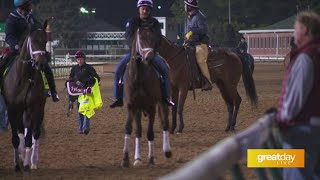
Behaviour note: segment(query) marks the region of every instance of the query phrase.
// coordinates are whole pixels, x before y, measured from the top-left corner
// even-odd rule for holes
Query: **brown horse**
[[[125,141],[124,145],[122,166],[127,167],[129,166],[129,139],[132,132],[132,121],[136,121],[136,129],[135,160],[134,165],[138,165],[141,164],[140,148],[140,142],[142,131],[141,119],[142,113],[148,116],[149,122],[147,134],[149,149],[149,154],[148,156],[150,165],[154,163],[154,152],[153,148],[154,134],[153,128],[156,110],[156,106],[158,106],[159,115],[163,130],[163,150],[167,158],[171,157],[171,150],[169,142],[169,118],[168,120],[169,109],[167,105],[163,102],[161,93],[159,76],[152,65],[152,57],[154,53],[153,47],[155,47],[156,35],[150,28],[146,27],[147,28],[139,28],[134,36],[131,55],[135,55],[140,54],[137,56],[132,56],[125,73],[124,80],[124,104],[127,109],[128,114],[125,129]]]
[[[8,119],[10,123],[12,131],[12,142],[14,149],[14,154],[15,170],[20,171],[21,169],[19,164],[22,160],[20,156],[24,157],[23,167],[25,171],[30,171],[30,162],[32,170],[37,168],[38,158],[40,129],[44,116],[44,110],[46,99],[42,77],[40,72],[43,64],[47,63],[48,59],[47,58],[45,49],[47,40],[45,29],[47,25],[47,20],[44,24],[43,29],[39,29],[29,34],[25,40],[19,56],[15,58],[8,73],[4,78],[2,92],[7,105],[8,115]],[[27,128],[26,136],[24,138],[24,129]],[[34,138],[34,144],[32,149],[32,135]],[[21,154],[25,152],[25,156]],[[24,146],[26,147],[24,152]]]
[[[243,80],[247,96],[249,96],[252,104],[256,105],[257,101],[257,98],[255,86],[249,66],[245,62],[241,62],[240,58],[234,53],[226,49],[219,49],[214,53],[212,50],[209,54],[209,59],[217,60],[222,63],[209,67],[211,81],[217,85],[227,106],[228,112],[228,123],[225,131],[234,130],[236,123],[237,114],[242,100],[237,90],[237,86],[242,75]],[[178,131],[181,133],[184,127],[183,110],[184,105],[192,79],[193,79],[189,62],[191,61],[187,59],[187,50],[183,47],[179,47],[175,45],[163,36],[159,52],[167,61],[170,67],[171,84],[172,94],[172,100],[177,106],[172,109],[172,127],[170,131],[173,134],[177,125],[176,120],[178,111],[180,119],[180,125]]]

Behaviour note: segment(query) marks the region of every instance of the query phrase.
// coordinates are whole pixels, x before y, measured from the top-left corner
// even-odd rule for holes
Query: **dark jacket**
[[[100,83],[100,78],[98,74],[97,74],[95,69],[90,65],[85,63],[85,64],[81,66],[77,65],[73,66],[72,68],[69,76],[69,80],[70,80],[74,82],[80,81],[83,85],[87,87],[88,86],[93,86],[95,82],[95,79],[93,78],[97,78]]]
[[[188,18],[188,25],[187,23],[188,29],[187,27],[188,32],[192,31],[193,34],[187,42],[188,43],[192,45],[197,45],[202,43],[209,44],[209,36],[207,35],[208,33],[208,26],[206,18],[202,13],[202,12],[198,10]]]
[[[5,32],[6,36],[5,40],[7,44],[9,44],[11,52],[15,52],[19,51],[14,47],[17,45],[19,46],[19,50],[21,48],[24,41],[26,37],[26,33],[28,32],[29,25],[30,27],[30,32],[32,32],[37,29],[37,28],[39,24],[31,12],[28,16],[24,16],[21,14],[16,10],[14,10],[14,11],[10,13],[6,21],[6,25]]]
[[[246,41],[242,41],[244,42],[239,42],[238,46],[238,50],[242,53],[247,53],[248,46]]]
[[[158,47],[159,48],[162,35],[161,33],[161,29],[160,24],[156,18],[152,17],[149,18],[145,21],[141,20],[138,16],[132,18],[127,22],[126,27],[125,37],[127,41],[128,46],[131,48],[135,33],[139,27],[151,27],[155,33],[156,32],[158,34],[158,38],[156,41],[156,45],[155,49],[156,51]]]

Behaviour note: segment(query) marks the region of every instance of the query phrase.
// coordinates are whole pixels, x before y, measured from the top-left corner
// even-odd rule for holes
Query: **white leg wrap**
[[[125,141],[124,142],[124,146],[123,153],[128,152],[129,152],[129,147],[130,135],[128,135],[126,134],[124,139]]]
[[[33,145],[31,159],[31,164],[33,165],[37,165],[38,161],[39,146],[39,140],[35,140],[34,144]]]
[[[135,145],[135,160],[140,159],[141,159],[140,150],[140,138],[136,138]]]
[[[154,141],[148,141],[148,145],[149,149],[148,156],[149,160],[151,157],[154,157]]]
[[[24,159],[25,142],[25,138],[24,134],[20,133],[18,134],[19,140],[19,144],[18,149],[19,155],[22,160]]]
[[[24,166],[30,165],[31,155],[31,148],[27,147],[26,149],[24,162]]]
[[[170,152],[171,150],[171,149],[169,141],[169,135],[168,131],[163,131],[163,151],[166,152]]]

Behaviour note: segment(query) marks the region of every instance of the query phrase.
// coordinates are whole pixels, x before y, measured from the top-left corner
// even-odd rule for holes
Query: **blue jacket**
[[[14,10],[14,11],[10,13],[6,21],[6,25],[5,32],[6,36],[5,40],[7,44],[9,44],[11,53],[12,52],[16,52],[19,50],[14,47],[18,44],[19,49],[21,48],[26,36],[25,32],[27,32],[29,24],[30,26],[30,32],[33,32],[37,27],[38,22],[35,18],[32,13],[31,13],[26,16],[25,16],[21,14],[16,10]]]
[[[145,21],[141,20],[138,16],[132,18],[127,22],[126,27],[125,37],[127,41],[128,46],[131,48],[134,37],[134,35],[138,28],[141,27],[147,26],[152,28],[154,32],[158,33],[158,37],[159,37],[157,40],[155,49],[157,49],[160,45],[161,37],[162,37],[160,24],[156,18],[152,17],[149,18]]]
[[[188,44],[193,45],[197,45],[201,43],[209,44],[209,36],[207,35],[208,33],[208,26],[206,18],[203,14],[203,13],[198,10],[188,18],[187,28],[187,32],[192,31],[193,34],[187,42]]]

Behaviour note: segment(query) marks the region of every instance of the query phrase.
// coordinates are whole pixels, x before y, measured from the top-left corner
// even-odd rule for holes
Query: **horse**
[[[148,157],[149,161],[149,164],[154,164],[154,132],[153,128],[156,110],[156,106],[158,106],[158,111],[163,131],[163,150],[166,158],[170,158],[172,155],[169,139],[169,107],[162,99],[160,81],[159,76],[152,64],[151,60],[154,53],[154,49],[156,40],[156,34],[148,27],[141,27],[135,32],[131,53],[132,55],[129,63],[128,63],[124,77],[124,106],[127,110],[127,119],[125,127],[125,133],[123,154],[122,167],[129,167],[129,139],[132,132],[132,122],[135,121],[136,125],[135,158],[134,166],[137,166],[141,164],[140,148],[140,141],[142,133],[141,117],[143,112],[148,118],[148,126],[147,135],[149,151]]]
[[[14,150],[14,155],[15,171],[21,171],[20,163],[23,161],[23,165],[24,171],[30,171],[30,169],[37,169],[39,145],[40,130],[44,115],[44,109],[46,101],[46,96],[44,92],[44,86],[41,73],[42,65],[48,62],[46,51],[47,36],[45,31],[47,24],[46,20],[43,27],[32,32],[29,32],[24,42],[19,55],[15,57],[15,58],[11,64],[6,76],[3,78],[2,91],[7,107],[8,113],[8,119],[10,123],[12,132],[12,143]],[[26,135],[24,136],[25,127],[27,131]],[[34,142],[32,147],[32,138],[34,138]],[[25,160],[21,160],[23,156]]]
[[[223,63],[209,67],[211,81],[217,85],[227,106],[228,114],[228,122],[225,131],[235,130],[236,120],[238,112],[242,99],[238,93],[237,88],[241,75],[243,80],[247,96],[250,98],[252,105],[257,105],[257,98],[255,84],[249,66],[239,58],[237,54],[227,49],[219,48],[214,50],[210,51],[208,58],[220,61]],[[172,100],[177,106],[172,108],[172,126],[169,132],[174,133],[177,123],[176,121],[178,112],[180,123],[178,133],[182,133],[184,126],[183,109],[190,85],[189,85],[193,78],[191,73],[190,60],[187,59],[188,52],[186,48],[177,46],[164,36],[161,38],[161,45],[159,51],[160,55],[166,59],[170,67],[171,89]]]
[[[254,60],[253,56],[249,53],[245,52],[240,52],[242,51],[238,48],[229,48],[232,52],[236,53],[241,60],[243,64],[248,66],[249,69],[247,70],[250,71],[253,75],[254,69]]]

